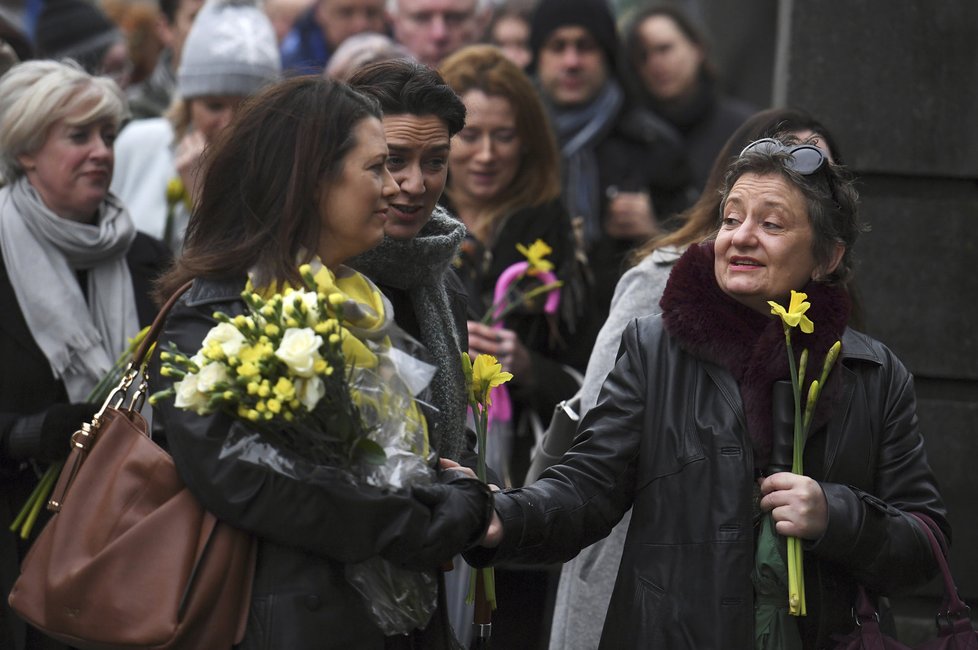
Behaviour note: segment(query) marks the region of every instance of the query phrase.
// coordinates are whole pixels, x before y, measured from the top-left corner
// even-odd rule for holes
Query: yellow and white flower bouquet
[[[342,266],[335,274],[316,261],[298,268],[304,286],[255,288],[250,281],[242,294],[247,313],[233,315],[215,312],[216,325],[209,331],[198,350],[189,355],[172,347],[161,352],[161,373],[176,380],[171,388],[152,395],[151,402],[172,398],[176,407],[205,415],[222,412],[246,424],[249,435],[228,440],[225,451],[298,479],[316,481],[316,466],[340,468],[351,481],[384,488],[401,489],[432,482],[426,421],[415,397],[428,385],[435,367],[393,346],[392,337],[405,336],[394,326],[387,300],[366,277]],[[437,602],[437,584],[433,574],[400,569],[379,557],[347,567],[347,579],[360,591],[380,628],[387,634],[405,633],[428,622]]]

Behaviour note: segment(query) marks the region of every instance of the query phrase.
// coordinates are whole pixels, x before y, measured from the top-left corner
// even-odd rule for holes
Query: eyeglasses
[[[803,175],[811,175],[820,169],[826,162],[827,158],[823,151],[816,146],[807,144],[791,146],[787,146],[772,138],[764,138],[748,144],[741,152],[741,156],[750,151],[766,154],[782,152],[790,156],[785,162],[787,167]]]

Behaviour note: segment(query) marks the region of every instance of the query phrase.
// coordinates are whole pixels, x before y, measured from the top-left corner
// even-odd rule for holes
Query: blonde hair
[[[0,174],[8,182],[15,180],[25,173],[18,156],[36,152],[44,145],[51,127],[60,120],[67,120],[71,125],[89,124],[110,118],[117,128],[128,114],[128,106],[123,92],[112,79],[89,75],[74,61],[35,60],[17,64],[0,79]]]
[[[477,45],[464,48],[447,58],[439,69],[444,79],[460,97],[471,90],[478,90],[488,95],[504,98],[511,104],[516,120],[516,130],[523,147],[519,168],[511,186],[502,194],[485,223],[485,229],[490,232],[496,223],[517,209],[541,205],[560,197],[560,161],[559,152],[547,115],[535,89],[526,74],[495,47],[488,45]],[[476,236],[482,238],[487,232],[476,232]]]

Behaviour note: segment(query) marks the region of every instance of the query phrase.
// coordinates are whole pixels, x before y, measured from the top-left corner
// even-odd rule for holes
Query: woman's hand
[[[479,545],[484,547],[491,548],[498,546],[502,539],[503,532],[501,520],[494,510],[491,520],[482,539],[480,540]],[[439,465],[441,470],[460,470],[472,478],[477,478],[475,472],[469,468],[465,467],[454,461],[446,458],[439,458]],[[495,493],[500,491],[499,487],[489,483],[490,490]]]
[[[478,545],[488,548],[494,548],[499,546],[503,538],[503,527],[498,514],[494,509],[491,520],[484,536]]]
[[[182,138],[175,149],[174,163],[188,196],[191,200],[191,204],[195,204],[197,199],[197,187],[201,158],[207,142],[202,132],[198,131],[190,131]]]
[[[827,527],[828,516],[827,501],[820,485],[813,478],[788,472],[780,472],[764,478],[760,484],[762,497],[760,507],[762,511],[771,512],[775,522],[776,531],[782,535],[812,540],[819,539]]]
[[[503,328],[496,328],[474,321],[468,321],[469,346],[471,355],[486,354],[494,356],[502,366],[503,371],[511,372],[520,383],[526,385],[532,385],[532,375],[529,352],[513,331]]]
[[[617,191],[609,199],[605,229],[609,236],[619,239],[635,241],[647,239],[659,233],[660,229],[655,216],[650,196],[647,192],[625,192]]]
[[[470,468],[463,466],[457,462],[447,458],[439,458],[439,468],[442,470],[448,470],[452,469],[461,471],[468,477],[476,479],[478,478],[475,472]]]

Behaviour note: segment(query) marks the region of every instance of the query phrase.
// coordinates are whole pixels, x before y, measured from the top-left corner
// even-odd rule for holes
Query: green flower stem
[[[479,451],[478,456],[478,477],[483,483],[487,482],[486,450],[487,444],[488,420],[488,407],[482,406],[479,410],[478,418],[479,422],[477,434]],[[496,599],[493,567],[487,567],[479,570],[482,574],[483,595],[488,602],[491,610],[496,610]]]
[[[507,298],[502,309],[498,315],[494,314],[500,305],[496,303],[493,304],[481,320],[482,324],[488,325],[492,325],[501,321],[508,315],[527,301],[555,290],[559,288],[563,285],[563,281],[558,281],[537,287],[524,294],[520,300],[515,300],[518,296],[514,293],[507,292]]]
[[[794,404],[794,426],[792,472],[796,474],[803,474],[803,451],[804,443],[803,414],[801,406],[801,383],[803,379],[799,374],[795,361],[791,340],[791,330],[786,324],[784,327],[790,374],[792,381]],[[797,538],[789,537],[787,541],[787,560],[789,608],[789,614],[797,616],[806,615],[802,549],[800,542]],[[807,364],[807,354],[804,359]]]
[[[30,510],[22,527],[20,533],[21,539],[27,539],[39,515],[41,509],[46,502],[48,496],[53,488],[58,477],[63,463],[59,462],[49,466],[39,483],[39,490],[34,500],[30,505]]]
[[[54,463],[45,473],[34,488],[16,517],[8,529],[12,532],[16,532],[28,517],[34,506],[35,501],[42,498],[42,490],[44,486],[47,475],[56,466],[60,469],[61,463]]]

